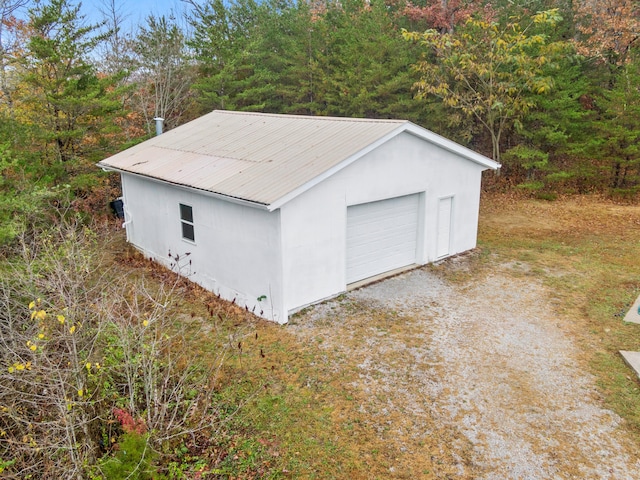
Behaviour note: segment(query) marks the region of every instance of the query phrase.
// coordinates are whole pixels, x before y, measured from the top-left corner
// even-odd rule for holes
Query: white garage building
[[[481,171],[500,167],[496,162],[407,121],[319,117],[216,111],[99,162],[102,168],[121,173],[127,239],[141,251],[165,265],[173,264],[176,253],[191,262],[180,272],[206,288],[266,318],[284,323],[292,312],[342,292],[355,283],[405,267],[424,264],[476,247]]]

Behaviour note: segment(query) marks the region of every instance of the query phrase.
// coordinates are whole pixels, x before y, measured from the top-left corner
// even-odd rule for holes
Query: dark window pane
[[[184,220],[193,223],[193,214],[192,207],[186,205],[180,204],[180,214],[181,220]]]
[[[195,241],[194,226],[190,224],[182,222],[182,234],[183,238],[193,241]]]

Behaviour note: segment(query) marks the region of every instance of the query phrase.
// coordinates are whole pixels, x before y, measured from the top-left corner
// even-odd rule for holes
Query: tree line
[[[283,0],[188,0],[184,11],[162,16],[150,15],[133,29],[125,29],[124,2],[104,0],[99,22],[90,23],[79,0],[0,0],[0,199],[1,237],[11,236],[42,201],[49,201],[54,187],[69,192],[84,208],[91,209],[112,193],[111,180],[95,172],[94,162],[152,135],[152,118],[163,117],[169,129],[216,108],[282,113],[407,119],[495,158],[503,164],[501,183],[541,194],[601,192],[634,198],[640,188],[638,39],[640,28],[638,1],[499,0],[494,2],[463,0],[348,0],[334,2]]]

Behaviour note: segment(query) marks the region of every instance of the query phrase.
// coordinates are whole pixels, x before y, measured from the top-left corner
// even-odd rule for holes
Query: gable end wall
[[[346,212],[348,206],[416,193],[421,194],[420,227],[417,263],[423,264],[436,260],[436,233],[439,198],[453,196],[452,233],[449,254],[459,253],[476,247],[481,174],[485,168],[408,133],[404,132],[354,162],[331,177],[282,206],[282,231],[283,281],[285,308],[292,312],[317,301],[337,295],[346,290]]]

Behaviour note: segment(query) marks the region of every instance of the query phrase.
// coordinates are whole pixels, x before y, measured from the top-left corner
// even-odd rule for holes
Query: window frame
[[[195,244],[195,224],[193,214],[193,206],[183,203],[179,203],[179,209],[181,228],[181,234],[182,240]],[[190,236],[186,235],[190,232]]]

